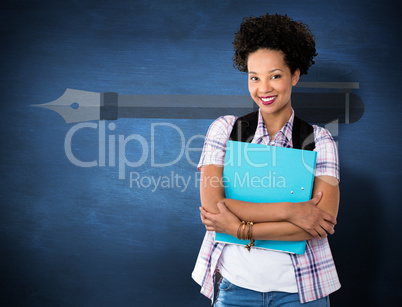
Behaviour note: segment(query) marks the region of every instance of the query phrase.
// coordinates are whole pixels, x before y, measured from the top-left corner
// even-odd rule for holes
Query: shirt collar
[[[294,119],[294,111],[292,107],[292,113],[287,123],[276,133],[275,138],[276,139],[281,135],[282,135],[290,142],[292,139],[292,131]],[[270,136],[268,132],[262,117],[261,111],[259,108],[258,117],[258,124],[254,139],[258,140],[263,138],[267,136],[269,140],[271,140]]]

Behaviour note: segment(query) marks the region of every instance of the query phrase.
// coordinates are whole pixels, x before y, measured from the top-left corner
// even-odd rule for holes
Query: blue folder
[[[228,141],[226,150],[223,177],[226,198],[252,202],[299,202],[311,200],[314,178],[314,173],[316,161],[316,152],[304,150],[233,141]],[[257,247],[298,254],[304,254],[306,241],[288,241],[256,240],[254,244]],[[215,237],[215,241],[227,243],[245,245],[249,242],[240,240],[228,234],[216,233]]]

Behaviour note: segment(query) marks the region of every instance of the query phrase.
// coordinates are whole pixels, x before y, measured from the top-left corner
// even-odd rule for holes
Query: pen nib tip
[[[32,104],[31,106],[35,107],[39,107],[49,109],[56,112],[60,115],[65,119],[66,123],[70,123],[94,120],[100,120],[100,93],[91,92],[71,89],[67,89],[62,96],[55,100],[47,103],[41,104]]]

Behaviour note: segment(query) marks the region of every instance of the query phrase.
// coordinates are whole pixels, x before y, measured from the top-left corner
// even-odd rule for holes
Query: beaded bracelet
[[[237,234],[237,238],[240,240],[249,240],[249,243],[244,247],[250,252],[252,246],[254,246],[255,239],[254,241],[253,236],[252,226],[255,224],[252,222],[248,222],[242,221],[238,228]],[[246,225],[247,227],[247,231],[245,231],[246,229]]]
[[[246,240],[243,237],[243,235],[246,223],[245,221],[242,221],[240,225],[239,226],[237,233],[237,238],[240,240]]]
[[[254,246],[255,239],[254,241],[252,231],[253,222],[247,222],[248,228],[248,238],[246,239],[251,240],[248,242],[250,243],[246,245],[245,248],[250,252],[252,246]]]

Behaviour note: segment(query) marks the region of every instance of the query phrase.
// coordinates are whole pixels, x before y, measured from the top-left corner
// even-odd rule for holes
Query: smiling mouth
[[[270,96],[268,97],[260,97],[261,102],[265,105],[269,105],[273,103],[277,96]]]

